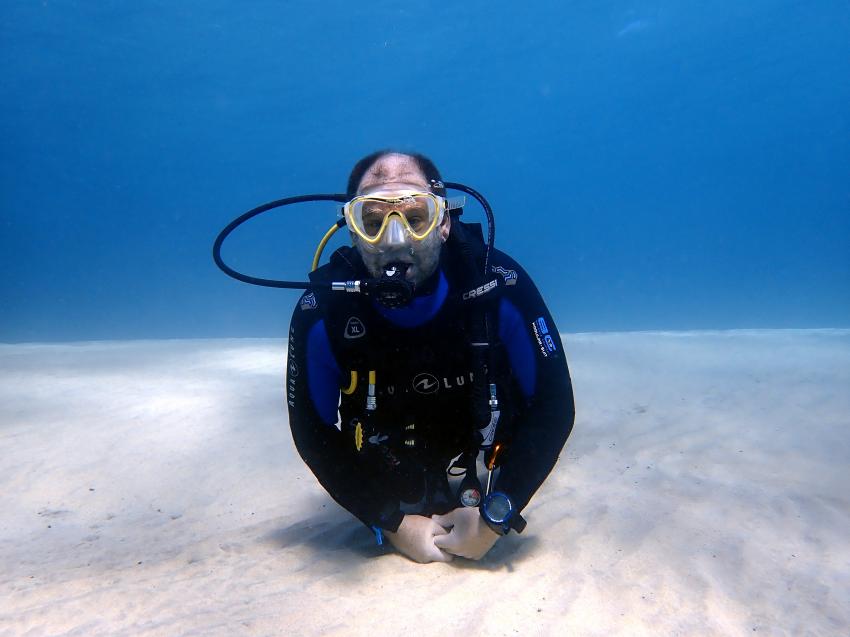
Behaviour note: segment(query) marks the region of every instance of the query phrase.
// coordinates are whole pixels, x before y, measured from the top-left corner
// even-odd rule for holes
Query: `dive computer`
[[[509,496],[502,492],[492,492],[485,497],[479,508],[480,514],[489,527],[501,535],[505,535],[512,529],[519,533],[525,528],[526,522],[519,513]]]

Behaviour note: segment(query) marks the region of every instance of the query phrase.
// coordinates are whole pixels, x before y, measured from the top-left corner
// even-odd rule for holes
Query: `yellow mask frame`
[[[396,218],[414,240],[423,241],[443,220],[447,207],[445,198],[429,192],[413,190],[382,191],[356,196],[344,205],[343,212],[348,227],[363,241],[371,245],[376,245],[382,240],[392,218]],[[363,218],[363,211],[369,203],[376,203],[382,206],[390,206],[390,210],[383,213],[383,219],[380,226],[375,232],[370,234],[366,229]],[[412,226],[403,207],[412,200],[426,203],[428,213],[428,219],[425,225],[417,229]]]

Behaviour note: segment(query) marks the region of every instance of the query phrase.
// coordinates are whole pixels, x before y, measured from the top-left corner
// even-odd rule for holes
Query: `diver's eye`
[[[379,215],[370,215],[364,218],[363,223],[363,228],[368,235],[373,237],[377,235],[382,225],[383,217]]]
[[[425,218],[418,214],[407,216],[408,223],[413,231],[418,232],[425,229]]]

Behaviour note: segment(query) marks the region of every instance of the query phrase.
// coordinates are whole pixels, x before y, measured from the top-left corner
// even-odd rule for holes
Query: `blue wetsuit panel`
[[[308,382],[310,397],[318,414],[322,421],[328,424],[335,424],[338,419],[338,407],[339,403],[341,372],[333,355],[323,320],[319,320],[310,330],[307,341],[307,366]]]
[[[408,306],[397,308],[388,308],[378,303],[373,304],[375,308],[382,316],[396,325],[403,328],[411,328],[420,326],[433,318],[442,306],[448,295],[448,283],[443,272],[440,270],[440,277],[435,291],[430,295],[419,297],[414,297]]]
[[[537,368],[535,358],[535,351],[529,336],[525,329],[521,315],[517,308],[508,300],[502,299],[499,308],[499,337],[507,351],[514,374],[526,399],[530,398],[535,393]]]

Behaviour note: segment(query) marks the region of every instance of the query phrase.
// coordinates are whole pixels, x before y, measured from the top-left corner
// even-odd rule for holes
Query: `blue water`
[[[0,5],[0,269],[0,341],[125,338],[285,335],[296,293],[249,287],[226,278],[211,263],[210,246],[219,229],[240,212],[268,200],[301,193],[342,191],[352,163],[374,149],[392,146],[428,153],[449,180],[466,182],[488,195],[498,219],[497,245],[517,258],[536,279],[563,331],[753,327],[848,327],[850,320],[850,5],[844,1],[652,2],[541,2],[521,11],[516,3],[374,2],[109,2],[6,0]],[[230,262],[258,275],[303,278],[317,240],[335,218],[334,206],[310,205],[272,213],[235,237],[224,254]]]

